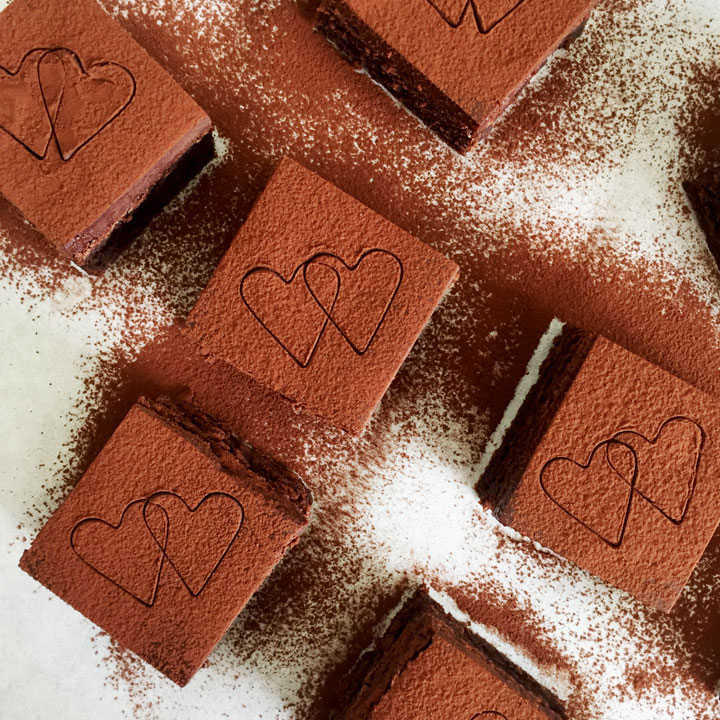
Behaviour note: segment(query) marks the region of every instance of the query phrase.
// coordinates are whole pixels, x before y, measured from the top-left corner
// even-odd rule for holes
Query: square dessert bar
[[[559,700],[492,646],[471,632],[467,626],[449,615],[423,590],[419,590],[398,613],[375,649],[363,655],[352,673],[343,709],[335,716],[340,720],[496,720],[559,720],[567,715]]]
[[[603,337],[564,326],[540,369],[539,379],[526,396],[477,487],[482,500],[502,523],[574,562],[645,603],[670,612],[716,530],[720,516],[720,402]]]
[[[381,0],[324,0],[317,11],[317,26],[351,63],[364,69],[458,152],[467,152],[494,123],[502,112],[555,49],[580,32],[597,0],[564,0],[557,2],[546,0],[406,0],[400,3]]]
[[[292,401],[295,405],[348,432],[360,433],[441,299],[457,277],[457,265],[296,162],[283,159],[187,320],[187,330],[206,355],[218,358]]]
[[[20,567],[124,645],[180,685],[187,683],[267,576],[297,540],[308,521],[312,499],[303,482],[280,465],[253,450],[212,419],[190,405],[141,399],[130,411],[66,501],[50,519],[21,560]]]
[[[709,248],[716,262],[720,266],[720,168],[715,168],[704,173],[696,179],[684,183],[684,188],[696,214],[700,225],[706,236]]]
[[[15,0],[0,15],[0,191],[50,242],[81,266],[93,265],[115,231],[129,219],[154,188],[196,148],[210,140],[211,121],[198,105],[94,0]]]

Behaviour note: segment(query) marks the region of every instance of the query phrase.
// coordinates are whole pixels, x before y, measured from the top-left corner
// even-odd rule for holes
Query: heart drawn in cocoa
[[[130,104],[135,97],[136,81],[131,72],[119,63],[102,61],[85,66],[77,53],[67,48],[34,48],[26,54],[15,73],[0,67],[0,127],[30,152],[38,160],[46,159],[52,139],[62,160],[68,161],[116,119]]]
[[[39,74],[39,64],[41,59],[51,51],[44,48],[36,48],[25,54],[15,72],[0,66],[0,127],[37,159],[42,159],[46,156],[48,148],[53,137],[53,121],[56,116],[63,88],[63,75],[51,74],[52,65],[60,64],[58,60],[48,61],[48,85],[43,96]]]
[[[304,262],[287,279],[271,268],[261,266],[252,269],[244,275],[240,285],[240,295],[245,305],[255,318],[301,369],[308,367],[316,352],[329,320],[326,314],[313,299],[308,291],[302,272]],[[329,286],[323,284],[322,291],[323,297],[331,297],[330,307],[332,308],[339,291],[339,277],[336,273],[331,277]]]
[[[402,262],[394,253],[380,249],[373,249],[363,253],[354,264],[349,265],[339,256],[328,253],[317,254],[304,264],[303,275],[310,294],[327,318],[340,333],[356,354],[364,355],[373,343],[401,286],[404,270]],[[332,276],[339,278],[339,291],[333,296],[326,293]]]
[[[622,543],[627,526],[638,476],[638,463],[633,448],[617,439],[610,439],[597,444],[584,464],[567,457],[556,457],[545,463],[540,473],[540,485],[547,497],[563,511],[611,547],[618,548]],[[609,450],[616,454],[616,466],[606,461]]]
[[[118,523],[114,524],[99,518],[86,518],[75,524],[70,535],[70,545],[81,560],[112,583],[148,607],[154,604],[165,558],[164,553],[168,535],[168,517],[160,507],[156,519],[157,536],[151,537],[147,532],[144,516],[145,498],[131,502],[124,510]]]
[[[510,720],[504,714],[497,711],[492,710],[488,710],[480,713],[475,714],[470,720]]]
[[[461,27],[471,13],[475,22],[478,32],[482,35],[488,34],[526,1],[524,0],[426,0],[440,16],[446,24],[455,29]]]
[[[612,437],[633,449],[638,465],[636,492],[675,525],[680,525],[686,516],[697,485],[698,471],[705,440],[705,432],[699,424],[685,416],[676,416],[665,420],[650,438],[635,430],[621,430]],[[607,461],[618,470],[622,459],[615,458],[612,449],[608,448]]]
[[[64,74],[64,84],[62,96],[53,125],[53,132],[58,150],[64,161],[69,160],[120,115],[133,100],[136,90],[136,80],[129,70],[118,63],[105,61],[94,63],[86,68],[76,53],[68,49],[57,49],[51,54],[62,62]],[[50,106],[46,91],[48,84],[46,80],[46,56],[40,61],[39,70],[41,88],[48,112]]]
[[[190,507],[182,497],[173,492],[162,491],[153,494],[146,501],[142,510],[145,525],[155,543],[193,597],[198,596],[206,586],[228,553],[239,534],[244,521],[244,510],[242,505],[234,496],[221,492],[208,493],[195,507]],[[167,534],[162,530],[167,517]]]

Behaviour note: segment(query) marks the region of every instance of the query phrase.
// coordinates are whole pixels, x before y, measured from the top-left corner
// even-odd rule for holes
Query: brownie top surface
[[[565,0],[559,3],[540,0],[410,0],[403,2],[388,2],[384,0],[325,0],[324,9],[338,13],[346,22],[350,13],[408,61],[432,83],[452,99],[466,112],[479,121],[492,114],[533,75],[546,59],[586,18],[598,0]]]
[[[115,200],[143,178],[175,146],[210,131],[210,119],[179,85],[93,0],[16,0],[0,14],[0,191],[54,244],[62,247],[101,216]]]
[[[295,541],[306,524],[260,487],[251,470],[228,472],[214,456],[146,406],[135,404],[67,499],[46,524],[20,562],[23,569],[126,646],[180,684],[186,683],[263,580]]]
[[[301,406],[344,429],[356,432],[362,429],[439,302],[458,274],[456,264],[296,162],[286,159],[281,162],[190,315],[187,328],[204,351],[218,357]]]

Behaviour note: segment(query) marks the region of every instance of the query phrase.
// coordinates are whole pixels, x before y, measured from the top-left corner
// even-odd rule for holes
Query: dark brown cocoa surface
[[[21,709],[38,712],[69,697],[114,717],[234,716],[242,706],[250,717],[324,718],[337,699],[340,679],[416,575],[447,593],[477,621],[484,622],[534,663],[537,676],[570,704],[572,718],[715,718],[719,710],[712,691],[720,677],[716,604],[720,556],[716,537],[670,616],[647,610],[571,565],[507,537],[480,508],[473,489],[482,452],[552,315],[557,315],[583,328],[602,333],[711,394],[719,394],[717,271],[680,186],[711,149],[720,16],[705,3],[621,0],[601,1],[581,39],[556,56],[474,153],[460,159],[363,75],[357,75],[312,28],[312,7],[291,2],[105,1],[121,23],[192,95],[219,128],[218,157],[99,280],[71,274],[8,204],[0,206],[3,390],[6,463],[13,475],[2,491],[3,605],[11,661],[7,682],[23,694]],[[313,525],[248,606],[191,685],[179,695],[161,676],[97,638],[95,629],[16,570],[17,560],[50,512],[55,509],[139,395],[186,395],[306,477],[317,501]],[[244,376],[229,374],[193,355],[170,325],[186,316],[282,155],[291,155],[461,266],[461,278],[424,332],[361,439],[353,440],[299,417],[288,426],[285,411]],[[40,664],[46,692],[26,691]],[[81,671],[67,677],[68,662]]]
[[[490,507],[501,522],[583,567],[649,605],[670,612],[720,523],[716,466],[718,459],[714,439],[720,432],[720,405],[715,397],[699,391],[602,336],[577,337],[577,330],[564,330],[542,368],[538,386],[546,388],[541,402],[527,402],[519,411],[516,422],[530,431],[512,427],[487,472],[499,485],[504,475],[510,483],[507,497]],[[539,437],[532,437],[538,426]]]

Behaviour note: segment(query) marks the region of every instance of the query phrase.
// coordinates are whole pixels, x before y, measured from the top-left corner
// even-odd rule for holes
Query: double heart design
[[[317,253],[296,267],[288,278],[271,268],[263,266],[254,267],[245,274],[240,284],[240,295],[245,305],[254,318],[300,368],[307,368],[314,358],[324,334],[329,326],[333,326],[357,356],[364,356],[373,344],[396,298],[404,276],[404,267],[399,257],[390,251],[377,248],[362,253],[351,265],[337,255],[330,253]]]
[[[136,94],[136,81],[130,70],[115,62],[101,61],[85,66],[76,52],[64,47],[34,48],[25,54],[14,71],[0,65],[0,128],[40,161],[45,159],[53,142],[62,161],[69,161],[109,125],[130,105]]]
[[[468,15],[472,13],[478,32],[482,35],[486,35],[506,19],[526,1],[524,0],[502,0],[499,4],[497,0],[426,0],[440,16],[447,25],[454,29],[459,28],[465,21]]]
[[[197,597],[208,584],[238,537],[244,521],[244,508],[234,496],[221,492],[209,493],[193,508],[178,494],[170,491],[159,491],[145,498],[132,501],[124,510],[117,524],[95,517],[84,518],[74,525],[70,535],[70,545],[79,558],[99,574],[147,607],[152,607],[156,599],[164,566],[169,564],[192,597]]]
[[[699,466],[705,442],[705,432],[698,423],[684,416],[674,416],[664,421],[653,435],[648,437],[633,429],[623,429],[596,445],[585,462],[579,462],[567,456],[556,457],[546,462],[540,473],[540,484],[543,491],[552,502],[591,532],[613,548],[621,547],[626,532],[633,504],[638,499],[650,505],[669,522],[677,526],[681,525],[687,515],[696,489]]]

